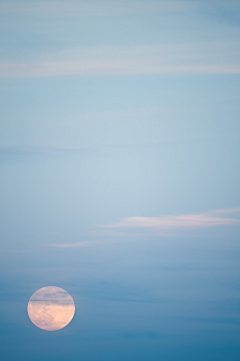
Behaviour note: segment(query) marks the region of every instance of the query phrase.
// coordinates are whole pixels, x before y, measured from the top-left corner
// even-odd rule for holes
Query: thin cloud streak
[[[240,224],[240,218],[233,218],[218,216],[227,214],[236,213],[239,215],[240,211],[240,208],[234,208],[230,209],[219,210],[197,214],[170,216],[148,217],[137,216],[125,218],[119,222],[107,225],[99,226],[102,228],[113,229],[120,229],[124,228],[131,229],[149,229],[159,231],[164,230],[164,231],[168,230],[181,229],[185,230],[207,228]]]
[[[68,248],[83,247],[87,247],[95,245],[109,243],[109,240],[91,240],[87,241],[83,241],[72,243],[64,243],[66,244],[60,243],[52,243],[48,244],[48,246],[58,248]]]
[[[239,42],[232,42],[230,43],[211,43],[161,44],[149,46],[106,46],[84,47],[69,49],[56,53],[45,55],[45,60],[30,62],[19,62],[0,60],[0,78],[27,78],[69,76],[73,75],[86,76],[127,75],[200,74],[240,74],[239,51]]]
[[[155,0],[136,0],[126,1],[122,0],[118,1],[104,0],[98,1],[94,0],[82,1],[71,0],[67,2],[60,0],[41,2],[41,1],[37,3],[27,0],[21,2],[9,1],[0,4],[0,12],[7,15],[10,14],[18,14],[26,16],[53,17],[55,18],[64,16],[65,17],[72,17],[109,16],[123,15],[130,14],[159,12],[163,13],[195,10],[204,8],[200,2],[194,2],[186,0],[177,1]]]
[[[122,241],[144,240],[146,236],[146,231],[148,236],[160,235],[163,237],[177,237],[183,231],[187,231],[217,227],[239,225],[240,223],[240,206],[239,208],[221,209],[197,214],[193,214],[172,216],[146,217],[137,216],[125,218],[119,222],[105,225],[96,225],[97,229],[90,232],[97,239],[81,241],[73,243],[51,243],[47,245],[51,247],[66,249],[69,248],[80,248]],[[223,217],[226,215],[232,215],[236,217]]]
[[[82,0],[73,0],[65,1],[61,0],[39,1],[24,0],[20,2],[15,0],[10,1],[3,0],[0,5],[0,13],[6,15],[19,15],[27,17],[49,17],[54,18],[69,17],[73,18],[92,17],[131,15],[151,13],[157,14],[164,16],[169,13],[177,13],[177,14],[190,11],[194,12],[210,12],[216,14],[219,18],[233,17],[238,19],[239,13],[239,5],[237,1],[232,0],[227,2],[219,0],[217,2],[212,2],[200,0],[142,0],[117,0],[113,1],[109,0],[90,0],[86,1]]]
[[[207,65],[160,65],[152,66],[149,64],[138,64],[129,61],[121,62],[91,62],[85,61],[87,62],[53,62],[33,64],[10,64],[4,63],[0,64],[0,78],[41,78],[78,75],[79,76],[102,76],[125,75],[162,75],[209,74],[240,74],[240,64]]]

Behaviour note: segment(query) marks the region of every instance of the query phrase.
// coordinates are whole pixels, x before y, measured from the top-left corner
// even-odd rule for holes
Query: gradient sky
[[[240,1],[204,0],[110,0],[31,0],[0,0],[0,156],[1,168],[0,237],[0,285],[0,349],[4,361],[80,360],[87,361],[238,361],[240,357],[240,194],[239,190],[240,178],[240,98]],[[76,313],[71,323],[62,330],[51,332],[38,329],[27,317],[27,303],[34,292],[45,286],[60,286],[72,295],[76,308]]]

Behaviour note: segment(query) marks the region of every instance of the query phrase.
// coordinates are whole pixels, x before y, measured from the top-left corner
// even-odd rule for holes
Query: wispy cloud
[[[162,0],[117,0],[113,1],[109,0],[71,0],[67,1],[59,0],[41,1],[35,2],[28,0],[20,1],[5,1],[0,4],[0,12],[6,14],[15,14],[27,16],[62,17],[62,16],[67,17],[69,16],[74,17],[99,16],[110,16],[141,13],[152,12],[162,12],[183,11],[191,9],[197,9],[202,7],[201,2],[194,2],[187,0],[168,0],[170,1]]]
[[[201,213],[199,214],[175,215],[152,217],[146,217],[138,216],[125,218],[119,222],[111,224],[100,226],[100,228],[111,229],[149,229],[154,231],[179,230],[197,229],[214,227],[225,226],[240,224],[240,208],[235,208],[231,209],[224,209]],[[235,217],[226,217],[227,213],[229,216],[230,214],[235,215]],[[236,219],[236,214],[238,216]]]
[[[45,77],[53,77],[74,75],[85,76],[120,75],[145,75],[178,74],[193,74],[197,73],[214,74],[240,74],[239,51],[239,42],[232,42],[230,43],[214,43],[162,44],[147,46],[107,46],[85,47],[70,49],[57,53],[46,55],[45,60],[30,62],[12,62],[0,60],[0,78]]]
[[[82,247],[86,247],[93,246],[98,244],[102,244],[109,243],[109,240],[85,240],[87,241],[83,241],[72,243],[52,243],[48,244],[48,246],[58,248],[69,248]]]
[[[163,16],[170,12],[177,12],[179,13],[187,11],[206,11],[216,15],[219,17],[228,17],[240,20],[239,19],[239,2],[235,0],[228,0],[227,2],[223,0],[212,1],[204,0],[125,0],[70,0],[66,1],[62,0],[40,0],[36,1],[26,0],[2,0],[0,6],[0,12],[5,15],[14,14],[26,17],[50,17],[54,18],[63,17],[72,17],[111,16],[131,14],[161,13]]]
[[[159,65],[153,66],[146,64],[135,64],[127,61],[125,62],[101,62],[94,63],[88,62],[54,62],[34,64],[8,64],[4,63],[0,64],[0,78],[26,78],[53,77],[75,75],[84,76],[95,75],[99,76],[106,75],[157,75],[180,74],[240,74],[240,64],[208,65]]]
[[[138,216],[123,218],[121,221],[114,223],[102,225],[96,225],[96,228],[90,232],[94,239],[81,241],[73,243],[51,243],[47,245],[51,247],[66,249],[69,248],[80,248],[115,242],[119,242],[133,240],[143,240],[146,235],[153,236],[175,237],[183,232],[187,232],[193,230],[198,230],[202,229],[226,226],[240,225],[240,207],[238,208],[222,209],[210,211],[198,214],[172,215],[166,216],[148,217]]]

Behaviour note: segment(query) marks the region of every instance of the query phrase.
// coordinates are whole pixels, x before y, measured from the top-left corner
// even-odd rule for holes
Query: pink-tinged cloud
[[[154,234],[167,236],[176,236],[176,231],[184,231],[225,226],[240,225],[240,208],[232,208],[228,209],[223,209],[215,210],[198,214],[178,215],[151,217],[138,216],[125,218],[119,222],[105,225],[97,225],[97,229],[91,232],[97,239],[87,240],[72,243],[60,244],[62,243],[54,244],[49,244],[49,246],[60,248],[65,248],[86,247],[109,243],[113,242],[113,240],[125,239],[129,240],[134,239],[136,235],[138,239],[141,238],[142,232],[144,230],[154,235]]]
[[[112,228],[116,229],[120,228],[145,229],[150,229],[158,231],[162,230],[183,229],[192,229],[225,226],[240,224],[240,219],[235,217],[225,217],[224,214],[233,214],[235,213],[239,215],[240,211],[240,208],[235,208],[233,209],[229,209],[219,210],[197,214],[161,216],[155,217],[146,217],[138,216],[125,218],[119,222],[103,226],[102,227],[110,229]]]

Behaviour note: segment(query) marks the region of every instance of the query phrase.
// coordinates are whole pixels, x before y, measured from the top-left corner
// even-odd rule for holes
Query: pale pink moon
[[[30,320],[39,328],[49,331],[53,331],[61,329],[66,326],[70,323],[74,315],[75,311],[75,305],[73,299],[69,293],[63,289],[59,287],[51,286],[47,286],[49,287],[44,287],[35,292],[31,297],[28,303],[27,309]]]

